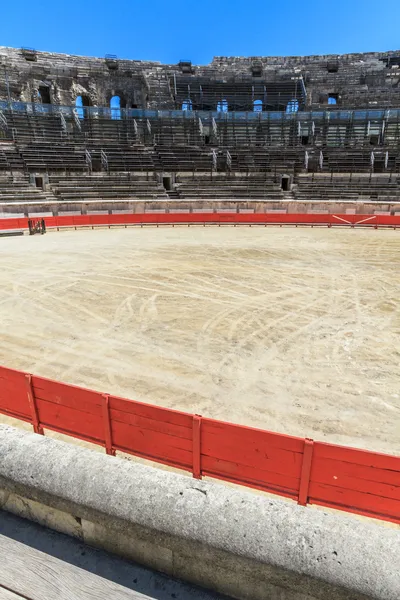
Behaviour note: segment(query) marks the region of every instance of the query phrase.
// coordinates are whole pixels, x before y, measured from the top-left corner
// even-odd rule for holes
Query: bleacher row
[[[305,170],[312,172],[351,172],[400,173],[400,151],[382,149],[373,153],[373,158],[370,150],[358,149],[349,149],[345,152],[337,148],[311,149],[283,147],[279,149],[269,148],[244,148],[232,150],[217,147],[213,148],[201,148],[193,146],[179,146],[171,147],[155,145],[151,149],[140,144],[115,146],[89,147],[67,144],[31,143],[23,145],[8,141],[0,141],[0,172],[19,173],[62,173],[66,174],[104,172],[148,172],[171,173],[186,172],[197,173],[224,172],[259,173],[276,172],[295,175]],[[308,165],[306,169],[306,155]]]
[[[22,104],[20,110],[1,110],[0,129],[0,138],[13,140],[20,144],[40,142],[90,146],[113,146],[140,144],[151,147],[157,145],[170,147],[183,146],[235,148],[246,147],[339,147],[343,148],[380,147],[397,149],[400,142],[400,111],[361,111],[356,119],[351,111],[298,113],[293,115],[281,113],[236,113],[217,113],[214,118],[211,113],[185,111],[159,112],[136,111],[138,116],[120,119],[120,113],[112,113],[107,109],[88,108],[82,110],[99,112],[87,112],[79,116],[72,107],[50,107],[50,112],[41,112],[42,105]],[[105,109],[111,114],[102,116]]]
[[[297,182],[293,189],[295,199],[299,201],[322,200],[336,202],[340,200],[359,202],[386,202],[384,203],[397,202],[400,200],[400,178],[383,175],[365,176],[359,175],[350,175],[337,174],[329,176],[320,174],[315,174],[311,175],[298,175]]]
[[[389,204],[400,201],[400,178],[387,175],[343,175],[315,174],[299,175],[295,182],[291,191],[282,191],[280,183],[272,176],[228,176],[219,174],[206,177],[178,176],[172,191],[166,190],[154,176],[148,177],[139,174],[119,173],[66,176],[52,175],[44,189],[31,184],[28,176],[16,177],[0,175],[0,205],[45,205],[55,207],[60,204],[67,205],[83,205],[90,203],[106,206],[111,210],[116,205],[123,207],[130,202],[139,201],[150,201],[163,204],[169,200],[177,201],[238,200],[250,200],[279,202],[283,200],[305,202],[313,201],[350,202],[372,202]]]
[[[368,121],[341,125],[338,118],[322,118],[317,126],[298,121],[248,120],[239,117],[219,120],[212,126],[202,124],[200,118],[182,116],[150,119],[76,118],[60,113],[42,114],[26,110],[4,112],[7,124],[0,120],[0,203],[73,204],[96,202],[112,206],[138,200],[148,200],[156,202],[195,200],[263,200],[278,201],[333,200],[388,202],[400,201],[399,185],[400,161],[400,128],[398,121],[386,122],[385,135],[376,147],[371,144],[371,135],[378,137],[376,127]]]

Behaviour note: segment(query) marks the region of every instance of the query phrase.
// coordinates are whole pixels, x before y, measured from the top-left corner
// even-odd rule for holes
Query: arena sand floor
[[[391,230],[233,227],[146,228],[53,231],[43,236],[0,239],[0,364],[54,379],[168,407],[280,432],[400,455],[400,232]]]

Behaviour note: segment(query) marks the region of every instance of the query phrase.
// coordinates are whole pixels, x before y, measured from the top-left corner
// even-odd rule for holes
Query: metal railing
[[[323,119],[336,122],[341,121],[348,122],[352,121],[381,120],[388,122],[397,121],[400,117],[400,108],[376,109],[361,109],[349,110],[333,109],[327,110],[319,109],[311,111],[300,111],[292,113],[287,113],[283,111],[234,111],[230,112],[208,111],[159,110],[139,109],[128,109],[120,108],[121,119],[145,119],[166,118],[195,119],[201,118],[203,122],[209,122],[213,119],[219,121],[243,120],[248,121],[319,121]],[[10,102],[6,100],[0,100],[0,110],[26,113],[27,112],[52,115],[56,115],[61,113],[65,116],[73,117],[76,112],[76,107],[51,104],[16,102]],[[107,118],[112,119],[113,109],[106,107],[81,107],[83,118]]]

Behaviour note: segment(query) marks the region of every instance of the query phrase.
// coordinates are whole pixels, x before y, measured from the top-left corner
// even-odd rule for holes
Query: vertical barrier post
[[[44,432],[39,420],[38,412],[32,382],[32,374],[26,374],[25,377],[27,389],[27,394],[32,416],[32,425],[35,433],[42,435],[44,435]]]
[[[106,453],[110,455],[115,456],[115,450],[112,444],[112,435],[110,418],[109,403],[109,394],[102,394],[102,400],[103,416],[105,439],[105,447]]]
[[[202,417],[199,415],[193,415],[193,473],[193,477],[197,479],[202,479],[201,468],[201,423]]]
[[[306,438],[304,442],[304,447],[302,468],[301,472],[299,493],[298,500],[298,504],[305,506],[307,505],[311,471],[312,459],[314,446],[314,442],[312,439]]]

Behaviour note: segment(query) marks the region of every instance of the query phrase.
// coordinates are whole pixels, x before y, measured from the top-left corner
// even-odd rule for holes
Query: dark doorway
[[[167,191],[171,191],[172,188],[171,183],[171,177],[169,176],[163,176],[163,186]]]
[[[35,176],[35,185],[38,189],[39,188],[43,189],[43,177],[39,176]]]
[[[39,86],[39,87],[38,91],[40,100],[42,104],[51,104],[50,92],[50,88],[47,86]]]
[[[210,135],[205,135],[204,137],[205,145],[208,145],[210,142]]]
[[[81,97],[82,101],[82,106],[87,107],[92,106],[92,102],[89,96],[86,95],[82,95]]]
[[[288,176],[282,176],[281,185],[282,190],[285,191],[289,191],[289,184],[290,180]]]
[[[374,172],[377,173],[384,173],[385,171],[385,162],[384,158],[375,158],[373,169]]]
[[[338,72],[339,68],[339,64],[338,61],[328,61],[327,64],[327,71],[330,73],[334,73]]]
[[[102,170],[102,164],[101,157],[99,156],[93,156],[92,154],[92,159],[91,168],[92,172],[101,172]]]
[[[370,145],[371,145],[375,146],[379,144],[379,135],[370,135]]]
[[[301,144],[304,145],[308,145],[309,141],[309,137],[308,135],[305,135],[301,136]]]

